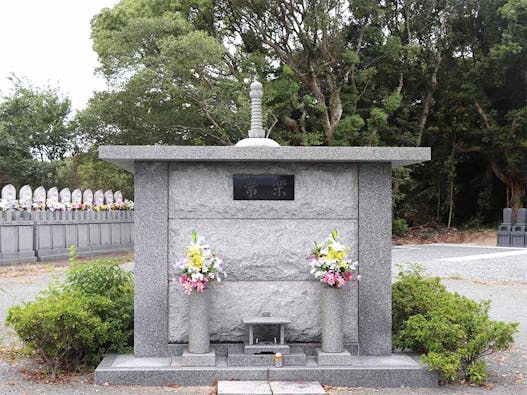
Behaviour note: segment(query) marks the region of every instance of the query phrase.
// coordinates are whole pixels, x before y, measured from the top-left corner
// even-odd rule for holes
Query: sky
[[[60,92],[72,100],[72,109],[79,110],[84,108],[93,91],[105,89],[104,79],[93,75],[98,64],[96,53],[92,49],[90,21],[92,17],[104,8],[114,6],[120,0],[0,0],[0,96],[8,94],[12,83],[6,78],[12,73],[21,78],[26,78],[36,86],[45,86],[58,87]]]

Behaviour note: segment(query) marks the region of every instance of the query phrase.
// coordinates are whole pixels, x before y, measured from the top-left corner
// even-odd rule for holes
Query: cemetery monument
[[[112,355],[104,359],[96,370],[95,383],[155,385],[204,385],[221,380],[279,380],[318,381],[324,384],[350,386],[437,386],[437,376],[408,355],[392,353],[391,328],[391,198],[392,168],[430,160],[430,148],[382,147],[284,147],[267,138],[262,127],[261,84],[251,84],[252,118],[249,136],[236,146],[100,146],[99,157],[135,174],[135,306],[134,355]],[[193,229],[203,236],[224,262],[227,279],[188,296],[179,284],[172,282],[176,275],[172,265],[186,251]],[[313,279],[307,259],[315,241],[323,240],[337,228],[339,240],[350,248],[349,257],[359,262],[360,280],[326,293],[328,286]],[[204,314],[196,314],[198,306]]]

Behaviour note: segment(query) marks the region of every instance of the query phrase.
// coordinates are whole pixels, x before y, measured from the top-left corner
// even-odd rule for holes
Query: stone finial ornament
[[[262,103],[263,91],[262,84],[256,80],[250,85],[251,108],[251,127],[248,133],[249,137],[240,141],[235,145],[239,147],[248,146],[278,147],[280,145],[275,141],[265,137],[265,132],[262,125]]]
[[[265,133],[263,129],[262,122],[262,106],[263,88],[261,82],[255,81],[250,85],[251,111],[251,127],[248,133],[250,138],[265,138]]]

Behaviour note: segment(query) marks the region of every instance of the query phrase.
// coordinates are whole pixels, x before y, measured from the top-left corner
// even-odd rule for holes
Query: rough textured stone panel
[[[229,281],[209,287],[211,304],[210,313],[211,341],[219,341],[240,342],[244,341],[247,335],[246,327],[242,324],[242,318],[246,316],[258,316],[265,312],[278,316],[285,316],[291,319],[292,323],[286,327],[286,342],[320,342],[321,338],[320,305],[321,284],[311,281]],[[188,298],[184,293],[183,288],[176,284],[169,284],[169,341],[175,343],[188,342]],[[357,283],[350,283],[343,289],[344,311],[344,341],[349,342],[356,342],[358,338],[357,333]]]
[[[301,164],[297,163],[283,164],[251,163],[218,163],[208,164],[186,163],[171,163],[170,168],[170,218],[357,218],[357,164],[319,164],[315,163]],[[233,174],[295,174],[295,201],[257,201],[233,200]]]
[[[337,228],[339,232],[339,240],[352,248],[350,255],[353,259],[357,259],[357,220],[300,219],[296,220],[284,219],[173,219],[169,221],[170,230],[169,241],[169,261],[172,262],[178,257],[184,256],[186,248],[190,241],[192,229],[196,229],[225,261],[225,268],[228,273],[227,281],[234,280],[311,280],[307,261],[314,241],[321,242],[328,236],[332,229]]]

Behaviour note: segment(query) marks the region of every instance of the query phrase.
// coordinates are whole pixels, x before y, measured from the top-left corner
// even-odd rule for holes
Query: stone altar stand
[[[325,384],[347,386],[436,386],[438,377],[407,354],[392,354],[391,331],[391,168],[430,160],[430,148],[354,147],[253,147],[141,146],[108,146],[99,148],[101,158],[135,174],[135,334],[134,355],[109,356],[96,368],[95,383],[154,385],[204,385],[219,380],[317,380]],[[170,263],[184,252],[193,228],[203,236],[224,260],[228,279],[206,290],[211,292],[210,338],[216,366],[182,366],[182,355],[188,341],[188,301],[181,288],[169,281],[173,276]],[[351,355],[343,365],[328,366],[317,363],[314,352],[321,342],[320,301],[321,284],[312,279],[306,260],[314,240],[321,242],[334,228],[338,228],[340,241],[351,247],[351,256],[360,262],[361,283],[349,283],[344,289],[344,347]],[[296,359],[284,360],[284,367],[244,364],[243,344],[247,334],[242,317],[260,317],[264,311],[276,316],[286,316],[290,321],[285,336]],[[265,192],[282,194],[285,180],[294,181],[284,191],[294,193],[294,199],[257,200],[259,184]],[[247,198],[234,199],[245,191]]]

